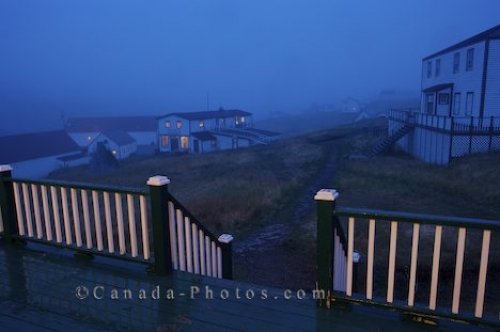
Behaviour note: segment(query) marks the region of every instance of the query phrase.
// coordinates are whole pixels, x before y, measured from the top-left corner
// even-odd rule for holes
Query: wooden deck
[[[2,330],[15,331],[77,331],[100,330],[181,331],[340,331],[428,331],[430,327],[409,321],[403,321],[398,313],[354,304],[349,310],[333,310],[317,309],[315,303],[311,298],[285,300],[283,290],[218,279],[197,276],[177,271],[163,278],[146,272],[144,265],[103,258],[88,259],[74,256],[72,251],[52,248],[33,244],[13,247],[0,242],[0,326]],[[433,331],[477,331],[478,327],[443,320]],[[78,286],[87,287],[90,292],[87,299],[78,299],[75,292]],[[151,299],[151,293],[158,285],[162,300]],[[194,300],[190,298],[191,287],[200,287],[200,292]],[[214,299],[204,299],[205,286],[213,291]],[[104,299],[94,299],[91,291],[97,286],[103,286],[97,289],[98,296],[104,295]],[[255,291],[255,300],[245,299],[245,291]],[[131,289],[133,299],[125,299],[123,289]],[[225,300],[219,297],[224,288],[231,296]],[[175,298],[171,300],[166,299],[167,290],[171,290]],[[119,299],[110,299],[114,289],[118,291]],[[147,299],[139,299],[141,289],[146,291]],[[267,299],[260,299],[263,289],[268,290]],[[241,299],[236,299],[235,291],[240,290]],[[81,287],[80,295],[88,294]]]

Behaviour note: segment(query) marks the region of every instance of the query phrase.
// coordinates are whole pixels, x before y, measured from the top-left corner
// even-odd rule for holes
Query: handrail
[[[370,209],[349,208],[345,207],[339,207],[335,210],[335,214],[342,216],[358,217],[367,219],[371,218],[383,221],[396,221],[417,223],[426,224],[444,225],[456,227],[466,227],[483,229],[485,228],[497,231],[500,230],[500,222],[493,220],[450,216],[436,215],[414,213],[399,211],[389,211]]]
[[[149,195],[149,191],[145,189],[112,185],[102,185],[71,181],[51,180],[42,180],[22,178],[16,178],[5,178],[4,181],[7,182],[14,182],[30,184],[60,187],[68,188],[72,189],[93,190],[103,192],[107,191],[112,192],[127,194]]]

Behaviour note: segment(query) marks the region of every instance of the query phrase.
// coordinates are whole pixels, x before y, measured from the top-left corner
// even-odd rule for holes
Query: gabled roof
[[[202,141],[211,141],[216,139],[216,137],[209,132],[207,131],[202,131],[198,132],[195,132],[191,134],[194,137]]]
[[[451,46],[435,53],[425,57],[422,61],[424,61],[437,56],[471,45],[475,44],[479,42],[484,41],[488,39],[500,39],[500,25],[497,26],[482,32],[465,40]]]
[[[69,132],[91,132],[114,131],[121,131],[132,132],[136,131],[140,132],[145,131],[156,131],[157,127],[157,118],[154,116],[125,116],[121,117],[84,117],[70,118],[65,129]]]
[[[212,111],[191,112],[179,113],[170,113],[160,117],[160,118],[164,118],[170,116],[175,116],[183,118],[189,120],[200,120],[216,118],[225,118],[239,116],[249,116],[253,114],[251,113],[240,110],[232,110],[218,109],[220,110]]]
[[[12,135],[0,137],[0,164],[5,164],[29,160],[46,157],[57,156],[65,154],[78,152],[81,150],[78,146],[69,136],[65,131],[49,131],[51,132],[46,132]]]
[[[111,140],[118,145],[121,146],[127,145],[135,142],[135,139],[130,136],[130,135],[123,131],[105,131],[100,134]]]

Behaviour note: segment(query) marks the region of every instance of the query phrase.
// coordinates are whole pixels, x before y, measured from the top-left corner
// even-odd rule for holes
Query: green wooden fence
[[[9,242],[19,240],[39,243],[66,248],[93,255],[100,255],[134,261],[151,265],[155,273],[166,274],[173,269],[218,278],[232,279],[232,235],[224,234],[217,238],[196,218],[168,192],[169,179],[164,176],[153,176],[146,182],[150,190],[142,190],[80,183],[12,178],[11,166],[0,165],[0,233]]]
[[[380,306],[399,310],[417,319],[428,319],[447,318],[477,324],[484,324],[499,327],[500,298],[498,292],[498,267],[489,265],[488,261],[492,259],[494,252],[490,251],[493,236],[498,236],[500,221],[428,215],[400,212],[369,210],[335,207],[339,194],[334,190],[323,189],[316,194],[317,212],[317,288],[328,296],[318,300],[318,306],[330,308],[338,304],[354,303]],[[452,258],[453,276],[440,277],[440,269],[446,262],[441,257]],[[425,260],[432,257],[428,277],[418,279]],[[473,262],[464,259],[466,252],[475,248],[480,253],[477,261]],[[464,269],[474,265],[471,276],[464,282]],[[452,244],[455,251],[450,253],[441,248]],[[487,275],[492,280],[487,284]],[[451,296],[446,300],[445,292]],[[357,264],[361,257],[363,264]],[[469,292],[465,297],[464,290]]]

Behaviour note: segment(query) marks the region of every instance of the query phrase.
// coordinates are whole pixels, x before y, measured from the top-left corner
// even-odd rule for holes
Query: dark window
[[[471,116],[472,114],[473,105],[474,93],[472,92],[468,92],[466,96],[466,102],[465,115],[467,116]]]
[[[432,61],[428,61],[427,64],[427,78],[430,78],[432,75]]]
[[[467,50],[466,66],[466,70],[469,71],[473,70],[474,54],[474,48],[471,48]]]
[[[453,73],[455,74],[459,72],[460,64],[460,54],[461,53],[457,52],[454,54],[453,63]]]
[[[435,65],[435,75],[436,77],[440,75],[440,68],[441,60],[439,59],[437,59]]]
[[[162,135],[161,138],[161,146],[165,148],[169,146],[170,141],[169,136]]]
[[[449,94],[447,93],[440,93],[438,96],[438,103],[441,105],[448,105],[449,103]]]
[[[460,113],[461,94],[459,93],[455,93],[454,95],[453,110],[453,114],[455,115],[459,115]]]

